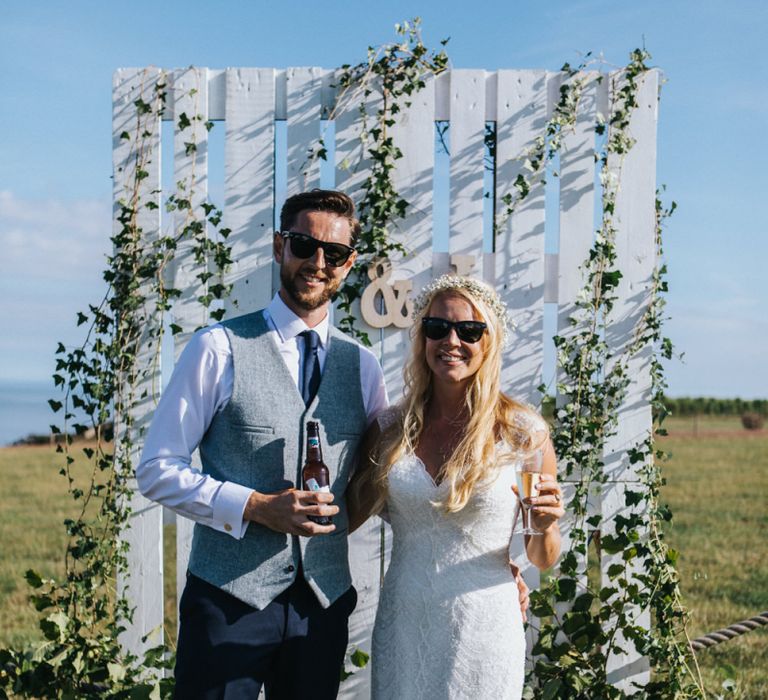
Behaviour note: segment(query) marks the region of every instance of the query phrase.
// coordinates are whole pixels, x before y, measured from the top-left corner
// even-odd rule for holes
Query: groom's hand
[[[309,516],[334,516],[339,512],[339,508],[331,503],[334,499],[334,494],[327,492],[302,491],[291,488],[272,494],[266,494],[254,491],[248,499],[243,515],[244,519],[258,523],[278,532],[304,536],[327,534],[335,530],[335,525],[320,525],[309,520]]]

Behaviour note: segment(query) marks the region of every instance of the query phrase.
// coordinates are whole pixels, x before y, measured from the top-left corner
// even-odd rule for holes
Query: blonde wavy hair
[[[391,468],[403,454],[414,454],[425,426],[425,415],[433,392],[433,377],[426,360],[426,338],[422,329],[422,319],[428,315],[433,301],[440,296],[454,296],[466,300],[473,308],[475,319],[486,322],[487,330],[481,339],[483,362],[471,379],[465,398],[468,420],[462,438],[438,476],[448,484],[447,496],[437,504],[449,512],[458,512],[464,508],[475,490],[494,479],[501,467],[543,447],[549,436],[547,425],[536,411],[504,394],[499,386],[503,346],[507,331],[506,309],[494,290],[489,286],[470,278],[455,276],[442,276],[429,285],[414,302],[414,323],[411,330],[411,354],[404,370],[405,389],[402,401],[391,410],[390,420],[380,421],[384,426],[376,445],[369,448],[372,465],[352,485],[353,496],[361,497],[366,492],[371,513],[380,512],[386,499],[387,479]]]

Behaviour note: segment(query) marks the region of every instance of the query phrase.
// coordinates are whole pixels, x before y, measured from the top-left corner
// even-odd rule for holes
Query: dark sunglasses
[[[468,343],[475,343],[479,341],[487,328],[487,324],[479,321],[461,321],[455,322],[436,317],[426,317],[422,319],[422,326],[425,336],[432,340],[439,340],[444,338],[449,334],[451,329],[455,329],[458,337],[462,341]]]
[[[297,232],[281,232],[280,235],[285,239],[289,239],[291,252],[296,258],[307,259],[314,256],[318,248],[322,248],[325,260],[330,266],[337,267],[345,264],[355,249],[342,244],[320,241],[309,235]]]

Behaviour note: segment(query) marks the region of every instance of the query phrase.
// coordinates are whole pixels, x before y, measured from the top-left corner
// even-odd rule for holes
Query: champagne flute
[[[542,533],[530,526],[530,505],[525,504],[524,500],[537,494],[537,486],[541,478],[542,466],[542,453],[539,448],[530,455],[520,461],[516,467],[516,471],[518,494],[523,516],[522,520],[523,524],[522,534],[527,535],[541,535]]]

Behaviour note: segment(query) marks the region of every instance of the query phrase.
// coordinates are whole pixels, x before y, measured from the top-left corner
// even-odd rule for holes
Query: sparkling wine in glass
[[[541,535],[541,533],[530,526],[530,506],[523,501],[537,494],[537,486],[541,478],[542,466],[542,455],[541,450],[535,450],[532,454],[525,458],[517,465],[516,469],[517,485],[523,517],[523,525],[522,534],[527,535]]]

